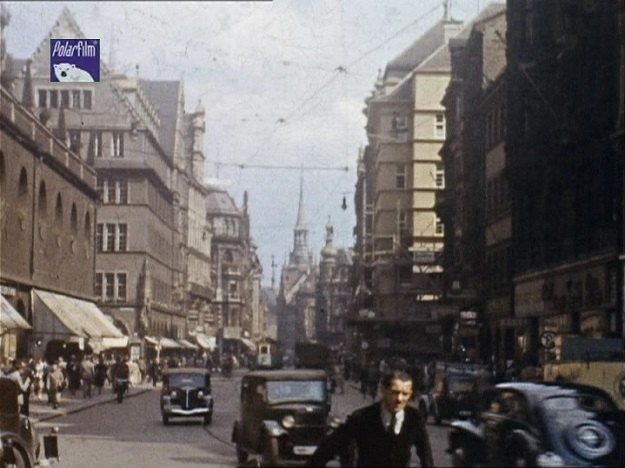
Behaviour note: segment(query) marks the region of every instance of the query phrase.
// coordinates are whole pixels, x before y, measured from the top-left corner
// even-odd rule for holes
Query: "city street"
[[[113,401],[110,389],[106,389],[106,395],[97,398],[100,404],[93,405],[84,401],[66,400],[65,405],[68,414],[40,421],[36,424],[42,434],[54,426],[59,426],[61,462],[56,466],[72,468],[121,466],[144,467],[211,466],[220,467],[237,466],[234,447],[230,440],[233,423],[239,412],[238,389],[241,372],[233,377],[226,379],[218,375],[213,378],[213,394],[215,398],[215,412],[212,426],[203,427],[199,420],[175,420],[168,426],[162,425],[159,407],[159,388],[154,389],[148,386],[132,390],[131,395],[120,404]],[[372,402],[362,397],[354,384],[347,383],[345,395],[333,395],[333,412],[340,417],[344,417],[356,408]],[[447,428],[428,423],[428,428],[436,466],[449,466],[449,458],[445,453]],[[33,402],[32,413],[36,415],[40,402]],[[412,466],[419,466],[418,459],[414,456]],[[86,409],[77,411],[86,404]]]

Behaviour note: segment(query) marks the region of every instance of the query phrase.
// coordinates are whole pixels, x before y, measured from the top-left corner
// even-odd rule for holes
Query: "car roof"
[[[603,390],[593,386],[581,384],[565,382],[522,381],[524,382],[511,382],[501,383],[496,385],[496,389],[509,389],[519,391],[523,393],[530,398],[537,401],[555,396],[562,396],[577,393],[592,394],[613,400],[609,394]]]
[[[175,367],[171,368],[167,368],[162,371],[163,374],[210,374],[209,370],[204,368],[184,367]]]
[[[256,371],[249,372],[243,376],[243,379],[251,379],[253,378],[270,381],[293,380],[327,380],[327,373],[322,370],[314,370],[302,369],[300,370],[278,370]]]

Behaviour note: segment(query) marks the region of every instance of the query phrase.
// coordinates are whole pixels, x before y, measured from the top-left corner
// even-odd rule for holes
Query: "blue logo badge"
[[[100,82],[100,43],[99,39],[50,39],[50,82]]]

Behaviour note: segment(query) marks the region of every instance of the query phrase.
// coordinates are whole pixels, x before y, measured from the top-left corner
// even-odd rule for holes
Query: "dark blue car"
[[[625,466],[625,412],[619,410],[609,394],[598,388],[576,384],[533,382],[512,382],[498,385],[483,398],[483,409],[474,421],[452,421],[448,451],[451,455],[454,466]]]

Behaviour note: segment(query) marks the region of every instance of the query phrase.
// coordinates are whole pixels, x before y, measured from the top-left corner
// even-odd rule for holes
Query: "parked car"
[[[236,445],[237,456],[239,463],[245,463],[251,454],[260,455],[262,466],[291,465],[304,464],[313,453],[321,439],[336,427],[340,421],[330,415],[331,403],[326,372],[321,370],[269,370],[250,372],[242,377],[240,399],[240,415],[233,427],[232,440]]]
[[[31,467],[58,459],[58,432],[55,428],[51,433],[41,437],[28,417],[19,413],[18,397],[19,391],[17,384],[8,378],[0,378],[0,466]],[[44,450],[42,454],[42,440]]]
[[[625,466],[625,413],[619,410],[610,395],[599,388],[577,384],[534,382],[512,382],[497,385],[484,397],[485,406],[476,421],[456,421],[451,424],[448,452],[452,457],[452,466]]]
[[[212,422],[213,409],[214,401],[211,392],[211,375],[207,369],[199,368],[169,368],[162,371],[162,386],[160,404],[163,424],[168,425],[171,418],[202,418],[204,424],[209,426]]]

